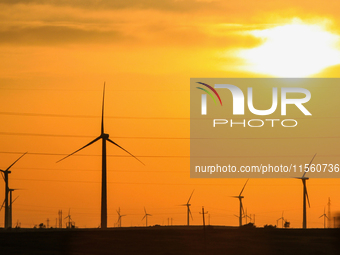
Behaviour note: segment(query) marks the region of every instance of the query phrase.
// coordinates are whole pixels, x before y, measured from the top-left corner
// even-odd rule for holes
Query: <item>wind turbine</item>
[[[283,213],[285,212],[282,212],[282,217],[277,220],[277,222],[281,220],[282,220],[282,227],[283,229],[284,220]],[[278,226],[278,223],[277,224]]]
[[[145,214],[143,218],[142,219],[143,222],[144,218],[146,219],[146,228],[148,225],[147,224],[147,220],[148,216],[152,216],[152,215],[147,213],[145,207],[144,208]]]
[[[5,170],[1,170],[0,168],[0,171],[5,182],[5,202],[4,200],[5,208],[5,215],[4,228],[6,229],[10,227],[11,227],[10,220],[10,214],[9,197],[8,199],[9,193],[9,174],[11,173],[10,168],[27,153],[27,152],[22,155],[13,163]]]
[[[10,203],[9,212],[10,210],[9,217],[9,227],[12,228],[12,206],[13,204],[19,196],[17,196],[13,201],[12,198],[12,192],[16,190],[19,190],[17,189],[9,189],[10,197]]]
[[[12,226],[12,206],[15,200],[17,200],[19,196],[17,196],[13,201],[12,198],[12,192],[18,189],[8,189],[9,193],[9,226],[7,227],[11,228]],[[5,204],[5,199],[1,206],[0,211],[1,211]]]
[[[248,179],[243,187],[243,188],[240,193],[239,196],[231,196],[234,198],[238,198],[240,203],[239,214],[239,226],[242,226],[242,219],[244,212],[242,201],[242,200],[244,197],[243,195],[242,197],[242,192],[243,192],[246,185],[249,180],[250,179]]]
[[[309,208],[310,206],[310,204],[307,190],[306,185],[306,181],[310,179],[307,177],[305,177],[305,175],[307,172],[306,170],[308,169],[309,171],[310,167],[310,166],[316,155],[317,154],[315,154],[312,159],[310,163],[304,173],[302,177],[294,177],[297,179],[301,179],[303,184],[303,227],[305,230],[307,226],[306,219],[306,199],[308,202]]]
[[[76,153],[81,150],[91,145],[97,141],[101,139],[102,139],[102,180],[101,201],[101,228],[106,229],[107,227],[107,164],[106,143],[107,141],[115,145],[126,152],[137,160],[144,165],[144,163],[142,162],[137,158],[129,152],[109,138],[109,134],[104,133],[104,109],[105,87],[105,82],[104,84],[103,95],[102,110],[101,127],[101,131],[100,136],[99,136],[89,143],[81,148],[77,150],[65,157],[56,162],[57,163]]]
[[[191,204],[189,204],[189,203],[194,192],[194,190],[193,190],[186,204],[182,204],[181,206],[187,206],[187,224],[189,227],[189,213],[193,221],[193,217],[191,213],[190,208]]]
[[[319,218],[324,217],[324,228],[326,228],[326,217],[328,220],[328,217],[325,213],[325,207],[324,209],[324,214],[319,217]]]
[[[70,213],[70,209],[69,208],[69,212],[68,215],[63,219],[68,219],[66,218],[70,219],[68,221],[68,228],[70,228],[71,230],[72,226],[72,221]],[[67,224],[66,222],[66,226],[67,228]]]
[[[127,215],[121,215],[120,212],[120,207],[117,211],[118,215],[118,226],[121,227],[121,218]]]

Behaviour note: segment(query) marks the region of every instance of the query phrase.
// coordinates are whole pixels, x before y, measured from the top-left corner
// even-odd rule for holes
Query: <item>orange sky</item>
[[[123,226],[142,226],[143,206],[153,216],[148,219],[150,224],[166,224],[168,218],[173,218],[173,224],[186,224],[186,208],[177,206],[186,202],[191,192],[195,189],[192,201],[193,224],[201,224],[201,217],[198,213],[203,205],[211,216],[211,224],[238,225],[238,200],[228,197],[239,194],[246,179],[190,179],[189,170],[189,113],[189,86],[191,77],[270,77],[240,68],[245,62],[229,53],[239,49],[248,49],[261,45],[262,40],[242,33],[249,30],[269,28],[289,22],[296,17],[308,23],[318,22],[325,19],[329,21],[328,30],[335,34],[340,34],[338,11],[340,3],[336,1],[252,1],[206,1],[202,0],[162,1],[99,1],[36,1],[0,1],[0,117],[0,168],[5,169],[24,152],[30,152],[12,168],[9,187],[23,189],[15,192],[19,197],[13,205],[13,225],[18,219],[24,227],[30,227],[50,219],[50,225],[54,226],[58,211],[62,209],[65,216],[70,207],[72,218],[78,227],[97,227],[100,223],[100,202],[101,148],[99,143],[57,164],[58,160],[89,142],[100,134],[100,116],[103,84],[106,80],[105,129],[111,139],[141,159],[145,163],[145,167],[108,143],[108,226],[112,228],[117,220],[116,210],[120,207],[122,214],[127,214],[122,221]],[[256,225],[275,224],[283,211],[292,227],[302,227],[302,181],[291,179],[251,179],[244,192],[244,206],[250,214],[256,214]],[[340,190],[338,179],[311,179],[307,183],[311,206],[307,213],[309,227],[323,227],[323,220],[319,218],[331,196],[333,212],[340,210],[338,194]],[[327,68],[312,77],[338,77],[340,65]],[[327,121],[334,126],[334,134],[339,127],[339,112],[335,110]],[[331,143],[335,156],[339,137],[319,142],[323,147]],[[4,198],[4,182],[0,182],[0,199]],[[311,154],[301,145],[301,155]],[[0,223],[2,227],[4,218],[1,210]]]

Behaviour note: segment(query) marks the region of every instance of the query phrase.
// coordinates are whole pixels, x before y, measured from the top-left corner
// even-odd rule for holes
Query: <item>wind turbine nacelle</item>
[[[109,138],[109,134],[103,133],[102,136],[102,138],[107,139]]]

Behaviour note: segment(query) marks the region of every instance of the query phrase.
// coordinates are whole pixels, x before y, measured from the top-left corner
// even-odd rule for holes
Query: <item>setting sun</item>
[[[340,41],[339,35],[330,32],[326,30],[325,26],[318,24],[307,24],[298,19],[294,19],[291,24],[282,25],[262,30],[253,30],[246,33],[263,40],[263,44],[257,47],[250,49],[242,50],[238,52],[238,56],[242,58],[247,62],[244,68],[256,73],[266,74],[278,77],[306,77],[315,74],[328,67],[340,63],[340,51],[336,48],[336,44]]]

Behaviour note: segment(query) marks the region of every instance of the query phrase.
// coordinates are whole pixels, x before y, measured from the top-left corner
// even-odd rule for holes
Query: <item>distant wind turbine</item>
[[[294,177],[297,179],[301,179],[303,184],[303,228],[305,229],[307,228],[306,215],[306,199],[308,202],[309,208],[310,206],[310,204],[307,189],[306,185],[306,181],[310,179],[307,177],[305,177],[306,172],[307,174],[307,169],[309,170],[310,168],[310,166],[316,155],[317,154],[315,154],[312,159],[310,163],[306,169],[302,177]]]
[[[5,215],[4,228],[6,229],[10,227],[11,227],[10,220],[10,215],[9,196],[10,189],[9,188],[9,174],[11,173],[10,168],[26,154],[27,152],[22,155],[13,163],[5,170],[1,170],[0,168],[0,171],[5,182],[5,199],[4,203],[5,207]]]
[[[187,208],[187,225],[189,226],[189,217],[190,215],[193,221],[193,217],[191,213],[190,208],[191,204],[189,204],[189,203],[194,192],[194,190],[193,190],[186,204],[182,204],[181,206],[186,206]]]
[[[66,227],[68,222],[68,229],[69,227],[71,230],[72,226],[72,219],[70,213],[70,208],[68,214],[64,219],[67,219],[68,217],[68,221],[66,224]]]
[[[146,223],[146,228],[148,225],[147,221],[148,217],[148,216],[152,216],[152,215],[147,213],[145,207],[144,208],[145,214],[143,218],[142,217],[142,221],[143,221],[145,217]]]
[[[326,217],[328,220],[328,217],[325,213],[325,207],[324,209],[324,214],[319,217],[319,218],[324,217],[324,228],[326,228]]]
[[[117,222],[119,227],[121,227],[122,217],[127,216],[125,215],[121,215],[120,212],[120,207],[117,211],[118,217],[118,222]]]
[[[282,212],[282,217],[277,220],[277,222],[281,220],[282,222],[282,229],[284,224],[284,220],[283,213],[285,212]],[[277,224],[278,226],[278,223]]]
[[[10,200],[9,205],[9,228],[12,228],[12,210],[13,206],[12,208],[14,202],[16,201],[19,196],[14,199],[13,201],[12,198],[12,192],[18,189],[9,189],[9,202]],[[0,211],[1,211],[5,204],[5,199],[0,209]]]
[[[57,162],[57,163],[76,153],[81,150],[91,145],[97,141],[101,139],[102,139],[102,180],[101,201],[101,228],[106,229],[107,227],[107,162],[106,143],[107,141],[115,145],[121,149],[126,152],[137,160],[144,165],[144,163],[122,147],[110,139],[109,138],[109,134],[104,133],[104,109],[105,87],[105,82],[104,84],[103,95],[101,123],[101,132],[100,136],[99,136],[92,141],[86,145],[58,161]]]
[[[12,228],[12,215],[13,203],[17,200],[19,196],[17,196],[13,201],[12,198],[12,192],[16,190],[20,190],[18,189],[9,189],[10,195],[10,205],[9,209],[10,207],[9,212],[10,210],[9,219],[9,227]]]
[[[244,212],[242,201],[242,200],[244,197],[243,195],[242,197],[242,192],[243,192],[246,185],[249,180],[250,179],[248,179],[242,189],[239,195],[240,196],[231,196],[234,198],[238,198],[240,203],[239,214],[238,219],[239,217],[239,226],[242,226],[242,219]]]

